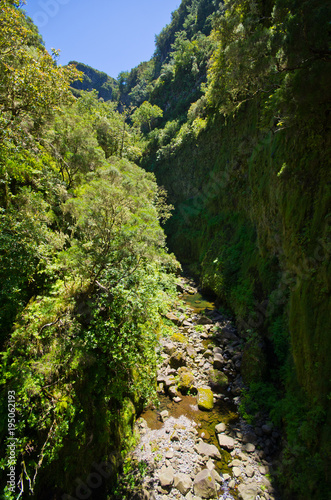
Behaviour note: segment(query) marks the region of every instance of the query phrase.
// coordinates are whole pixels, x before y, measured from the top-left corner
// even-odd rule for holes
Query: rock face
[[[194,480],[193,489],[194,487],[194,494],[199,497],[206,499],[214,498],[217,496],[216,485],[215,481],[211,473],[207,468],[198,473]]]
[[[213,398],[213,394],[211,390],[212,389],[202,387],[201,389],[201,387],[197,389],[198,391],[197,401],[199,409],[204,410],[212,410],[212,409],[214,405]]]

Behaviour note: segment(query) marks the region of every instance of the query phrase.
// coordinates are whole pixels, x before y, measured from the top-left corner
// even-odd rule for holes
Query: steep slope
[[[172,23],[157,39],[156,58],[160,66],[156,80],[150,84],[149,101],[164,109],[163,125],[149,133],[147,146],[141,164],[155,173],[159,183],[165,186],[177,210],[167,227],[169,245],[179,259],[197,275],[203,288],[216,294],[222,304],[234,313],[246,343],[242,374],[250,389],[243,412],[267,410],[279,425],[283,425],[286,438],[280,478],[283,482],[284,495],[289,498],[326,498],[330,464],[331,444],[328,430],[330,423],[330,317],[330,158],[329,117],[330,87],[327,19],[330,13],[327,2],[249,2],[228,0],[223,11],[214,13],[212,18],[214,29],[210,37],[192,29],[192,9],[206,2],[183,2]],[[208,60],[208,79],[205,74]]]

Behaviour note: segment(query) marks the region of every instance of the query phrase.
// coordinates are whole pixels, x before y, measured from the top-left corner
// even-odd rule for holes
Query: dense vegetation
[[[3,403],[15,392],[16,420],[14,430],[16,453],[15,467],[19,488],[15,495],[7,483],[11,440],[8,431],[7,404],[1,406],[1,442],[6,452],[1,458],[3,499],[16,498],[19,491],[22,498],[58,498],[74,494],[79,485],[74,479],[86,480],[95,466],[107,461],[106,478],[93,491],[97,498],[104,496],[116,476],[121,453],[132,444],[132,426],[136,411],[155,396],[156,339],[162,327],[161,315],[165,310],[174,289],[172,272],[176,267],[176,260],[166,253],[164,233],[159,223],[170,215],[170,208],[165,203],[165,193],[157,187],[154,176],[132,163],[140,154],[141,122],[138,115],[134,128],[125,123],[126,114],[119,114],[114,103],[99,101],[96,92],[82,92],[79,99],[73,98],[69,86],[79,75],[74,66],[58,67],[43,47],[35,28],[12,1],[1,2],[0,21],[0,88],[1,124],[0,149],[1,186],[0,201],[1,310],[0,321],[2,355],[1,396]]]
[[[43,47],[36,29],[11,0],[1,1],[0,59],[1,277],[2,386],[4,400],[8,390],[16,391],[18,452],[17,469],[25,496],[32,490],[38,499],[51,483],[54,498],[74,491],[73,478],[87,477],[95,460],[113,462],[115,473],[122,447],[130,445],[133,414],[154,395],[155,342],[162,325],[161,316],[172,293],[175,260],[166,254],[164,236],[158,222],[170,218],[164,192],[154,181],[165,187],[176,210],[165,226],[170,248],[199,280],[203,288],[217,296],[220,306],[233,314],[246,345],[241,371],[248,388],[240,411],[250,422],[263,410],[284,431],[279,479],[284,498],[303,500],[328,498],[331,456],[330,317],[330,97],[329,4],[324,0],[198,0],[183,0],[168,26],[156,37],[155,57],[114,80],[82,64],[77,66],[85,73],[85,83],[78,83],[75,65],[59,68]],[[6,446],[7,409],[3,407],[1,438]],[[106,483],[95,494],[106,499]],[[7,489],[4,498],[13,498]]]

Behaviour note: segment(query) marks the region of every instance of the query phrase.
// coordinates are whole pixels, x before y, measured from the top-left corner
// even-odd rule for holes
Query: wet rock
[[[162,422],[164,422],[169,416],[169,412],[166,410],[162,411],[161,410],[160,417]]]
[[[225,434],[218,434],[217,436],[220,447],[229,450],[233,450],[234,448],[234,439],[231,437]]]
[[[225,423],[220,423],[215,426],[215,432],[219,434],[220,433],[221,433],[225,432],[226,428],[226,427]]]
[[[201,387],[197,389],[198,392],[197,401],[199,409],[204,410],[212,410],[212,409],[214,405],[213,398],[213,394],[211,390],[212,389],[206,388]]]
[[[201,455],[220,460],[222,458],[220,453],[216,446],[211,444],[206,443],[202,441],[201,441],[195,446],[195,450]]]
[[[174,486],[181,494],[185,496],[188,493],[192,486],[192,481],[189,475],[181,473],[178,473],[174,478]]]
[[[204,469],[198,473],[194,480],[193,489],[194,487],[194,494],[204,499],[213,498],[217,496],[216,488],[216,484],[214,479],[211,473],[208,469]]]

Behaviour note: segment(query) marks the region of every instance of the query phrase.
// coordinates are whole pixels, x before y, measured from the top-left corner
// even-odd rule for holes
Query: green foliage
[[[158,330],[162,328],[162,318],[175,291],[174,275],[177,265],[175,258],[166,254],[165,237],[159,223],[170,217],[171,207],[166,202],[166,191],[156,185],[154,174],[146,172],[130,161],[140,156],[140,133],[127,123],[129,110],[119,113],[114,103],[99,100],[95,92],[81,92],[79,100],[72,97],[68,84],[79,75],[73,67],[58,68],[22,12],[6,1],[1,11],[0,49],[2,58],[0,66],[2,125],[0,140],[1,210],[0,216],[1,300],[1,352],[0,390],[2,399],[6,399],[8,390],[15,391],[17,425],[15,430],[17,456],[16,469],[22,495],[39,497],[46,488],[51,494],[74,493],[73,478],[89,474],[93,462],[105,460],[115,465],[111,482],[121,460],[121,450],[127,451],[133,443],[132,428],[136,411],[156,396],[156,359],[155,348]],[[0,438],[5,449],[8,442],[7,429],[1,425]],[[6,470],[8,454],[0,462],[1,470]],[[4,405],[1,411],[1,422],[7,422]]]

